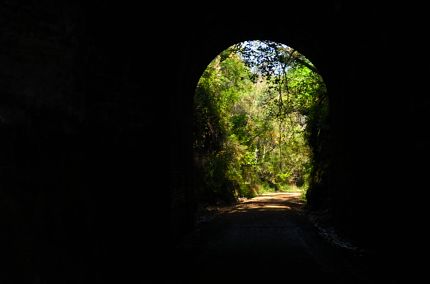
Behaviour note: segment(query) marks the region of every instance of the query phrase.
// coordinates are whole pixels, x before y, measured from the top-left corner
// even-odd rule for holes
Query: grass
[[[285,185],[280,187],[280,192],[296,192],[301,191],[300,187],[299,187],[295,185]]]
[[[288,193],[295,192],[300,192],[301,194],[301,200],[305,201],[306,203],[306,193],[308,189],[309,186],[306,182],[303,186],[299,187],[295,185],[285,185],[281,186],[279,192],[284,192]],[[258,194],[271,193],[275,192],[274,188],[271,187],[267,184],[262,184],[256,185]]]

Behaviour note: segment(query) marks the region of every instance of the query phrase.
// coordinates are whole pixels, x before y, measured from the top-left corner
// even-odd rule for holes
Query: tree
[[[195,102],[195,140],[194,147],[197,166],[201,173],[201,196],[207,200],[221,199],[230,201],[239,196],[253,196],[259,187],[265,184],[279,190],[284,186],[293,184],[302,185],[317,180],[313,177],[322,167],[320,161],[322,152],[317,144],[322,142],[319,133],[327,124],[326,118],[328,110],[325,85],[313,65],[303,56],[293,49],[284,45],[265,41],[253,41],[235,45],[222,53],[213,60],[203,74],[196,89]]]

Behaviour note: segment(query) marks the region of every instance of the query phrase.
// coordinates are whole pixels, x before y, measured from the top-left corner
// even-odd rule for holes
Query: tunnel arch
[[[326,22],[318,30],[314,27],[312,22],[296,25],[294,30],[280,27],[281,18],[267,20],[273,23],[269,26],[250,22],[243,26],[226,21],[214,21],[209,17],[202,19],[197,29],[192,29],[182,53],[180,66],[177,79],[177,95],[172,101],[173,114],[179,112],[180,119],[173,124],[174,132],[181,128],[182,134],[176,134],[175,140],[179,142],[177,146],[172,149],[174,159],[172,163],[173,171],[172,182],[173,186],[172,197],[174,201],[176,195],[185,196],[186,201],[173,202],[172,212],[179,211],[183,213],[172,216],[172,224],[177,228],[191,228],[196,202],[193,192],[195,185],[193,176],[194,172],[192,157],[192,136],[191,131],[192,127],[193,99],[196,85],[201,75],[213,58],[226,48],[238,42],[242,42],[251,39],[267,39],[274,42],[287,43],[303,54],[317,67],[320,74],[324,79],[325,84],[329,92],[328,97],[330,108],[330,115],[335,113],[341,116],[341,112],[335,112],[338,106],[336,102],[332,102],[331,96],[337,92],[341,92],[340,84],[333,86],[332,82],[342,81],[343,72],[339,69],[344,65],[339,59],[343,50],[335,31],[326,32],[324,25],[330,25]],[[332,125],[334,133],[339,125]],[[293,24],[298,20],[294,19]],[[205,34],[200,33],[205,30]],[[340,202],[339,206],[344,206]]]
[[[330,151],[333,163],[331,170],[325,208],[333,215],[333,225],[373,248],[385,247],[386,259],[400,260],[398,248],[414,252],[409,244],[425,244],[425,234],[415,234],[401,228],[417,229],[413,221],[425,224],[417,215],[425,216],[426,203],[420,194],[427,187],[428,139],[426,135],[429,99],[418,87],[426,83],[423,60],[427,54],[420,40],[425,32],[421,13],[413,13],[413,21],[400,21],[411,11],[407,6],[366,5],[335,0],[316,3],[285,1],[279,6],[272,3],[242,4],[239,9],[217,3],[208,8],[201,5],[170,11],[165,4],[151,10],[157,17],[146,17],[140,4],[55,4],[51,1],[18,3],[3,1],[0,10],[6,21],[2,28],[2,49],[0,125],[3,143],[1,170],[2,221],[6,224],[5,266],[11,281],[19,274],[28,282],[46,282],[56,259],[70,260],[59,265],[56,282],[72,270],[80,270],[75,279],[85,277],[83,267],[96,278],[112,279],[105,267],[118,271],[118,279],[122,279],[131,266],[140,262],[136,249],[157,259],[161,249],[167,253],[181,236],[193,228],[196,208],[193,195],[192,138],[192,100],[196,82],[212,57],[231,44],[253,38],[285,42],[301,51],[317,66],[330,92],[332,138]],[[46,242],[53,231],[71,242]],[[40,206],[45,213],[33,217],[34,206]],[[150,254],[148,246],[159,247]],[[403,269],[403,261],[398,261],[397,267]],[[44,275],[35,275],[42,268]]]
[[[393,67],[391,60],[385,53],[394,54],[389,44],[394,44],[386,30],[381,29],[379,18],[357,7],[320,4],[307,7],[292,3],[288,11],[306,11],[306,16],[302,13],[291,13],[288,21],[284,10],[275,11],[269,8],[270,12],[262,8],[258,21],[250,21],[248,13],[223,15],[221,11],[208,11],[197,16],[189,25],[185,24],[188,34],[182,42],[186,43],[181,52],[181,62],[177,74],[176,94],[172,101],[172,113],[176,118],[172,137],[177,143],[172,148],[172,196],[179,194],[188,196],[180,202],[173,202],[172,212],[183,212],[182,217],[177,214],[172,217],[172,222],[180,227],[192,226],[194,200],[192,192],[193,185],[192,136],[191,132],[193,106],[192,101],[196,84],[202,72],[214,56],[232,44],[249,39],[258,38],[287,43],[299,50],[317,66],[329,91],[331,138],[329,148],[332,164],[328,179],[329,184],[324,194],[324,206],[333,217],[333,223],[347,234],[353,236],[362,242],[371,245],[378,243],[371,231],[379,231],[381,238],[396,226],[393,222],[385,224],[385,229],[379,225],[376,216],[380,216],[380,205],[387,196],[394,197],[389,194],[385,183],[389,183],[392,188],[399,188],[389,177],[391,173],[400,171],[385,162],[390,161],[395,163],[390,151],[395,151],[394,146],[390,146],[381,151],[382,145],[394,145],[389,141],[396,141],[394,124],[391,119],[396,116],[386,108],[387,102],[395,108],[402,108],[395,101],[391,100],[386,88],[390,89],[392,77],[388,73],[369,69],[371,62]],[[367,200],[362,199],[363,180],[360,175],[365,167],[366,180],[372,181],[369,186],[377,197]],[[381,118],[380,123],[374,123],[373,117]],[[187,221],[187,225],[180,221],[183,216]],[[367,21],[363,21],[362,15],[368,15]],[[394,121],[402,123],[397,117]],[[379,141],[376,145],[370,141]]]
[[[227,47],[214,57],[202,72],[195,89],[193,107],[194,119],[193,138],[194,168],[197,173],[195,180],[199,180],[194,187],[200,196],[212,196],[223,193],[218,198],[231,200],[238,197],[248,197],[258,195],[261,190],[271,188],[277,191],[285,187],[298,186],[313,204],[319,202],[318,197],[322,194],[313,194],[313,190],[320,190],[327,178],[325,168],[329,161],[321,157],[326,156],[329,124],[328,116],[329,104],[325,83],[316,66],[298,50],[285,44],[268,40],[246,40]],[[235,164],[236,179],[219,176],[212,181],[203,181],[203,176],[210,179],[211,174],[205,169],[211,164],[223,161],[229,163],[233,160],[213,158],[214,153],[229,152],[238,159],[243,155],[223,147],[224,143],[255,150],[255,166],[250,168],[243,165]],[[245,117],[248,126],[246,131],[254,131],[261,132],[256,125],[262,122],[256,117],[267,111],[264,124],[275,132],[278,151],[270,151],[259,158],[259,152],[268,148],[262,144],[268,143],[273,146],[274,141],[257,139],[250,142],[231,140],[230,135],[240,139],[246,139],[243,133],[228,126],[228,116]],[[246,90],[234,83],[229,92],[237,93],[239,97],[230,97],[230,108],[221,110],[216,98],[221,98],[224,87],[220,86],[211,91],[207,84],[218,84],[210,78],[215,74],[225,79],[247,84]],[[243,101],[257,101],[268,95],[277,102],[277,106],[251,105]],[[303,131],[285,140],[294,125],[303,127]],[[296,80],[294,76],[301,76],[296,83],[302,82],[300,87],[293,87],[289,81]],[[272,118],[268,108],[278,108],[279,114]],[[306,125],[294,121],[297,116],[307,120]],[[254,88],[258,85],[268,89],[262,92]],[[243,114],[235,113],[233,109],[239,107]],[[224,183],[230,184],[225,189],[219,187]],[[312,186],[309,194],[305,194],[308,186]],[[295,156],[297,160],[293,163],[290,155]],[[271,88],[278,89],[279,92],[272,93]],[[271,164],[271,170],[262,165]],[[224,167],[225,175],[231,171]],[[239,79],[237,72],[244,72]],[[221,147],[218,151],[212,147]],[[255,108],[260,109],[254,114]],[[227,66],[222,63],[228,61]],[[255,76],[261,78],[256,81]],[[231,72],[236,75],[227,75]],[[223,138],[218,136],[228,135]]]

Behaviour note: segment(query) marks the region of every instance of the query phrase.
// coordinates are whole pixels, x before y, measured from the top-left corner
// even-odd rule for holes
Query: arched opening
[[[329,257],[317,250],[324,245],[315,237],[313,228],[302,214],[304,202],[315,203],[318,195],[311,192],[322,191],[327,181],[328,164],[329,106],[326,86],[318,70],[309,59],[291,46],[267,40],[252,40],[233,44],[214,57],[202,73],[195,87],[193,106],[193,136],[192,140],[194,197],[197,207],[196,230],[185,236],[177,247],[177,260],[188,264],[178,269],[179,278],[198,283],[203,282],[219,283],[228,277],[231,282],[243,283],[270,282],[278,279],[278,272],[289,268],[288,280],[310,283],[316,280],[329,279],[330,275],[315,268],[312,273],[306,273],[307,269],[319,266],[318,262],[329,262]],[[257,273],[249,273],[249,267],[259,268]]]
[[[192,98],[200,75],[213,57],[231,44],[252,38],[267,38],[287,43],[309,57],[322,74],[330,93],[330,188],[321,182],[308,190],[307,202],[313,205],[323,202],[321,212],[331,212],[335,227],[372,250],[364,262],[380,275],[379,279],[372,278],[367,282],[416,282],[424,268],[412,254],[423,251],[427,241],[422,231],[427,205],[423,197],[427,184],[430,139],[427,134],[429,101],[424,71],[426,50],[421,36],[426,34],[423,13],[413,13],[408,5],[365,5],[344,1],[322,1],[314,3],[295,1],[266,5],[241,5],[237,11],[230,5],[216,5],[177,9],[150,9],[157,19],[143,15],[140,3],[107,4],[55,1],[3,1],[0,8],[4,23],[2,29],[0,123],[0,194],[4,268],[1,282],[42,283],[76,282],[109,283],[126,282],[123,278],[135,279],[154,271],[154,277],[175,275],[172,270],[180,265],[191,266],[181,257],[169,267],[165,263],[177,240],[191,229],[195,214],[194,182],[197,176],[192,165]],[[285,283],[302,263],[303,258],[285,251],[289,259],[273,258],[274,262],[285,264],[280,271]],[[258,267],[250,261],[242,263],[247,270],[234,269],[251,277]],[[327,269],[316,264],[298,272],[308,276]],[[227,266],[220,261],[208,274],[209,279]],[[340,281],[337,276],[343,273],[337,269],[332,283],[362,283],[366,281]],[[327,180],[323,167],[321,173],[314,175],[316,181]],[[264,230],[259,227],[251,228],[245,224],[243,232]],[[318,251],[314,254],[318,264],[325,263]],[[265,230],[281,232],[280,225]],[[413,21],[402,21],[410,12]],[[237,231],[226,231],[234,239]],[[328,152],[321,151],[320,162]],[[316,145],[327,149],[321,140]],[[358,267],[347,261],[345,266]],[[223,281],[232,282],[228,276]]]
[[[214,58],[204,71],[196,87],[194,103],[193,153],[196,172],[196,197],[198,202],[209,203],[225,202],[230,203],[242,198],[250,198],[266,192],[298,192],[303,200],[308,199],[318,204],[317,194],[312,193],[325,188],[327,169],[329,162],[326,154],[329,128],[328,117],[328,99],[326,86],[316,67],[300,52],[284,44],[266,40],[254,40],[241,42],[230,46]]]

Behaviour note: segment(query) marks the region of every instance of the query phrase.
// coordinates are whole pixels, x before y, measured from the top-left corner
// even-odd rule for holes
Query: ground
[[[373,267],[366,258],[355,251],[344,247],[334,245],[321,235],[320,231],[304,212],[303,203],[300,199],[300,193],[272,193],[262,195],[252,199],[243,200],[235,206],[219,208],[215,214],[204,216],[195,230],[184,238],[177,247],[174,257],[170,259],[170,265],[175,268],[169,275],[172,283],[270,283],[274,281],[285,282],[298,281],[295,283],[395,283],[394,279],[389,279],[384,273]]]

